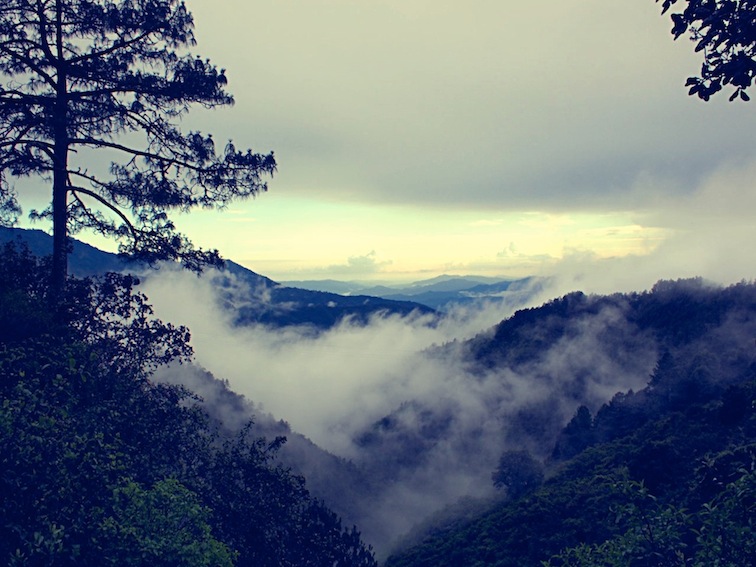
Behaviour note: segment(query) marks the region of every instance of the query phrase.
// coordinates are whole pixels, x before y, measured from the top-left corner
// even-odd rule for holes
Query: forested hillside
[[[448,521],[429,530],[387,561],[388,566],[494,565],[499,566],[549,566],[660,565],[752,565],[756,556],[754,524],[756,497],[756,286],[743,283],[722,290],[696,281],[662,282],[648,293],[595,297],[574,294],[535,309],[523,311],[499,325],[492,336],[478,338],[468,345],[471,357],[482,367],[526,364],[531,355],[574,329],[574,323],[609,306],[622,309],[625,318],[658,344],[658,362],[644,389],[619,393],[593,413],[585,405],[578,408],[572,420],[560,431],[546,456],[523,458],[523,452],[505,451],[493,476],[508,497],[478,517]]]
[[[10,564],[49,561],[83,565],[96,556],[127,565],[138,553],[157,564],[224,565],[375,564],[358,531],[345,528],[330,507],[362,528],[382,553],[396,549],[387,565],[591,565],[630,545],[640,564],[668,564],[680,555],[704,565],[712,553],[742,560],[749,552],[753,495],[756,286],[745,282],[722,289],[697,280],[658,283],[650,292],[596,296],[574,293],[516,314],[475,338],[430,349],[407,372],[436,372],[433,389],[405,400],[395,410],[354,434],[351,462],[326,453],[282,423],[261,415],[261,424],[244,426],[256,409],[202,369],[176,363],[191,357],[187,330],[156,321],[130,277],[110,275],[94,280],[71,280],[71,294],[62,311],[49,305],[44,262],[9,244],[4,251],[0,308],[2,392],[2,486],[0,504],[5,523],[1,552]],[[717,551],[710,542],[724,534],[730,547]],[[155,368],[172,359],[172,366],[155,383]],[[639,518],[651,518],[651,532],[639,532]],[[282,463],[311,479],[308,485]],[[441,515],[427,516],[457,501]],[[396,540],[414,526],[397,549]]]
[[[653,375],[657,389],[671,381],[670,366],[681,376],[689,374],[682,362],[689,359],[701,385],[704,376],[720,389],[737,382],[751,359],[756,328],[754,317],[754,286],[747,283],[721,288],[696,279],[659,283],[647,292],[604,296],[573,293],[534,308],[522,310],[471,340],[446,344],[409,359],[392,380],[411,383],[394,388],[399,402],[385,413],[355,424],[348,454],[351,463],[320,453],[288,432],[292,442],[283,450],[298,449],[284,456],[308,477],[310,488],[359,528],[381,557],[410,531],[403,544],[419,539],[423,525],[455,526],[459,516],[469,518],[486,506],[485,499],[510,497],[543,475],[551,479],[560,464],[592,444],[609,441],[619,432],[629,433],[641,426],[640,415],[657,415],[657,408],[642,395]],[[500,471],[501,489],[495,491],[491,477],[503,457],[514,461],[520,455],[522,464],[536,467],[516,485],[507,481],[508,470]],[[357,381],[367,370],[356,365],[351,371]],[[668,388],[669,403],[688,403],[676,401],[676,388]],[[627,406],[621,415],[616,408],[624,399]],[[259,374],[252,368],[247,369],[251,380]],[[420,380],[419,388],[412,387],[411,380]],[[329,351],[329,360],[340,360]]]
[[[48,265],[27,251],[8,244],[2,250],[0,284],[0,563],[7,565],[374,565],[372,554],[355,529],[342,527],[338,517],[308,493],[304,480],[273,462],[284,438],[263,439],[250,434],[249,427],[223,429],[200,408],[196,396],[183,387],[154,383],[150,377],[158,365],[189,360],[189,330],[154,320],[144,297],[135,291],[133,278],[111,274],[95,280],[68,280],[66,300],[51,302]]]

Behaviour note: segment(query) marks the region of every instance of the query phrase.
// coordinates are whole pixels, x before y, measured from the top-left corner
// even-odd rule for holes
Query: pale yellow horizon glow
[[[207,249],[218,249],[222,256],[276,281],[328,279],[382,283],[406,283],[443,275],[473,275],[513,278],[548,274],[566,257],[575,256],[597,260],[649,255],[675,231],[643,223],[643,214],[631,211],[603,212],[578,211],[557,213],[533,211],[499,211],[333,201],[289,195],[276,191],[275,182],[270,192],[248,202],[238,202],[223,211],[195,210],[188,214],[174,216],[178,230],[188,236],[196,246]],[[118,243],[94,234],[82,233],[73,236],[103,250],[114,252]],[[34,199],[23,208],[44,207],[44,191],[38,190]],[[48,229],[43,223],[30,223],[23,218],[22,227]]]
[[[179,230],[201,248],[218,249],[223,256],[277,281],[328,279],[402,283],[448,274],[474,274],[507,277],[567,275],[580,285],[603,277],[607,290],[632,285],[642,288],[661,278],[701,276],[730,282],[752,277],[756,263],[753,180],[756,175],[756,115],[749,106],[721,98],[706,103],[686,95],[685,79],[700,68],[700,56],[684,41],[672,42],[668,17],[660,17],[658,4],[629,2],[523,3],[482,2],[471,8],[456,1],[378,0],[374,2],[278,0],[213,2],[189,0],[196,22],[197,54],[227,70],[234,107],[210,110],[193,107],[179,126],[212,134],[219,145],[231,138],[237,147],[275,153],[279,167],[267,193],[250,202],[233,202],[226,211],[171,215]],[[15,179],[25,210],[46,208],[51,193],[43,180]],[[84,233],[76,237],[111,252],[117,247],[113,242]],[[83,167],[99,166],[80,153]]]
[[[571,254],[589,255],[598,259],[650,254],[670,232],[666,229],[640,225],[631,212],[598,213],[582,212],[551,214],[537,211],[507,212],[443,209],[320,201],[280,195],[265,195],[251,202],[239,204],[223,212],[200,211],[177,219],[178,225],[199,246],[219,249],[223,256],[277,281],[327,279],[374,281],[411,281],[446,274],[470,274],[509,277],[520,277],[547,273],[549,267]]]

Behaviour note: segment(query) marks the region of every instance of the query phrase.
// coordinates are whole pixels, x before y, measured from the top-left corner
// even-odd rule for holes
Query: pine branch
[[[129,229],[136,243],[138,239],[138,232],[129,219],[114,205],[109,202],[101,196],[94,192],[85,188],[79,186],[69,185],[69,191],[80,203],[84,211],[86,211],[95,222],[99,224],[99,222],[91,213],[89,209],[81,200],[76,193],[82,193],[94,199],[117,215]]]

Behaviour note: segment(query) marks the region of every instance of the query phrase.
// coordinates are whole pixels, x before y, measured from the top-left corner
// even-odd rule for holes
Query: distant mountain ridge
[[[413,312],[422,315],[434,315],[434,310],[426,305],[408,300],[394,300],[366,295],[352,296],[287,287],[227,259],[224,270],[216,283],[226,290],[225,306],[234,311],[236,325],[264,324],[275,327],[295,325],[307,325],[319,329],[326,329],[334,326],[346,318],[359,323],[366,323],[371,317],[383,314],[409,315]],[[149,270],[147,265],[130,262],[119,255],[103,251],[85,243],[72,239],[72,252],[69,257],[69,269],[72,274],[79,277],[86,277],[112,271],[131,271],[142,274]],[[26,244],[34,254],[41,256],[50,255],[52,248],[52,237],[42,230],[0,227],[0,243],[16,241]],[[231,280],[223,277],[225,272],[248,287],[250,296],[234,297],[238,292],[238,286],[233,286]]]
[[[463,276],[442,275],[427,280],[423,280],[404,285],[373,285],[357,282],[346,282],[334,280],[311,280],[287,281],[282,284],[306,289],[343,294],[356,294],[373,296],[395,301],[420,303],[436,310],[444,311],[456,306],[469,304],[480,300],[499,301],[514,294],[526,295],[539,288],[536,278],[531,277],[511,279],[469,275]]]

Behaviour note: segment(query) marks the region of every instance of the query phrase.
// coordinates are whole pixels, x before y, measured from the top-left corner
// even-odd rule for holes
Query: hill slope
[[[640,565],[742,565],[751,563],[756,553],[752,523],[756,502],[756,356],[756,285],[740,284],[723,289],[711,288],[698,281],[662,282],[649,293],[595,297],[573,294],[539,308],[523,311],[497,326],[493,333],[467,343],[468,359],[480,369],[525,367],[551,344],[579,331],[579,326],[607,309],[621,310],[623,325],[629,323],[657,346],[657,362],[644,388],[615,395],[610,401],[595,408],[579,407],[565,428],[544,430],[542,419],[549,411],[531,412],[531,420],[514,419],[508,450],[501,455],[503,464],[517,441],[541,461],[548,479],[539,489],[516,493],[511,468],[498,471],[510,482],[511,496],[474,519],[446,520],[412,539],[385,564],[389,567],[479,565],[532,566],[551,559],[551,565],[608,565],[613,552]],[[625,339],[618,332],[619,318],[603,339],[621,357],[632,357],[632,351],[620,351]]]
[[[343,296],[336,294],[285,287],[232,261],[226,261],[224,271],[208,273],[202,276],[214,278],[214,284],[227,288],[225,307],[233,310],[237,325],[263,324],[278,327],[293,325],[308,325],[318,329],[328,329],[346,318],[364,324],[373,316],[389,314],[408,315],[412,313],[423,315],[431,315],[435,312],[426,305],[409,301],[397,301],[367,296]],[[139,273],[142,277],[150,277],[151,272],[148,267],[129,262],[117,255],[99,250],[85,243],[73,240],[69,263],[71,274],[82,277],[100,274],[110,271]],[[38,256],[48,255],[52,248],[52,238],[42,231],[0,227],[0,243],[12,241],[23,242]],[[244,297],[238,297],[238,290],[244,290]]]
[[[344,529],[338,516],[308,493],[304,480],[273,461],[283,439],[255,437],[242,423],[220,423],[201,408],[198,398],[184,387],[154,382],[153,370],[171,361],[186,362],[191,355],[188,331],[154,319],[144,297],[134,292],[134,278],[111,273],[97,281],[70,279],[64,296],[53,294],[45,284],[49,277],[48,267],[28,251],[10,245],[0,247],[4,268],[0,273],[0,509],[0,562],[4,565],[237,565],[328,565],[375,566],[373,555],[354,528]]]

